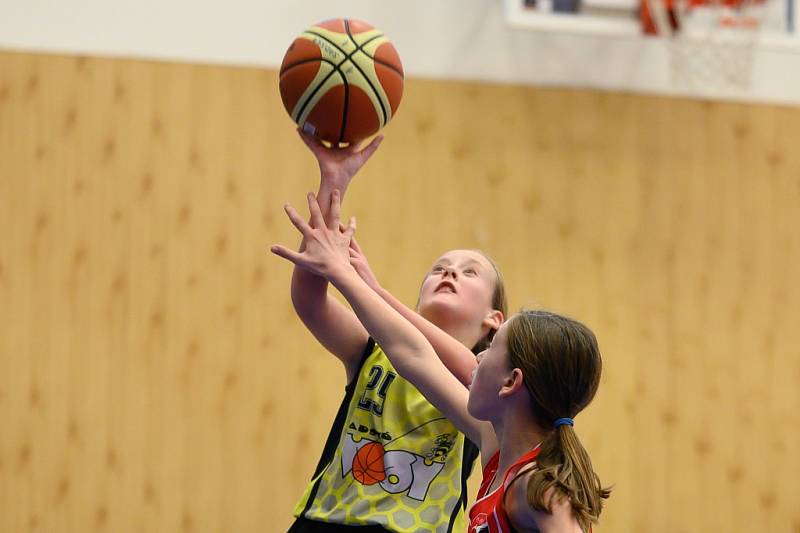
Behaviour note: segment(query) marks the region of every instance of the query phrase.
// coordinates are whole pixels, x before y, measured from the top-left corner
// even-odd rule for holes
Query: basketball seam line
[[[367,462],[366,467],[366,468],[371,469],[372,469],[372,465],[380,461],[382,463],[383,461],[384,453],[380,453],[379,456],[371,461]],[[368,452],[367,456],[371,455]],[[378,445],[380,445],[379,442]]]
[[[311,30],[306,30],[306,33],[316,36],[326,41],[346,57],[338,66],[349,60],[362,76],[374,93],[380,105],[383,116],[383,120],[381,124],[382,127],[386,125],[388,121],[388,117],[382,99],[372,83],[358,64],[351,60],[352,55],[349,55],[334,42],[329,39],[324,35],[315,32]],[[348,32],[348,36],[352,39],[352,37]],[[354,53],[358,51],[357,49]],[[342,76],[344,78],[343,73]]]
[[[388,122],[389,118],[381,94],[376,89],[370,80],[356,62],[352,60],[353,55],[360,51],[363,51],[355,40],[350,31],[349,20],[344,19],[345,30],[348,37],[356,47],[352,54],[346,56],[355,67],[359,71],[374,93],[380,105],[383,117],[383,121],[381,127],[385,126]]]
[[[335,68],[336,64],[329,60],[324,58],[312,58],[308,59],[300,60],[296,62],[286,66],[282,68],[279,74],[282,77],[287,71],[292,69],[303,64],[317,61],[318,62],[323,62],[328,64]]]
[[[319,37],[327,42],[346,57],[338,64],[340,65],[349,60],[352,62],[352,57],[359,51],[372,60],[392,70],[403,78],[402,72],[390,64],[371,55],[364,50],[363,46],[374,40],[384,36],[384,34],[378,34],[366,41],[360,46],[349,32],[347,34],[350,40],[357,48],[349,54],[337,44],[324,35],[311,30],[307,30],[303,33],[307,33]],[[346,30],[348,28],[346,20]]]
[[[403,78],[404,78],[404,73],[393,65],[387,62],[370,55],[370,54],[363,49],[364,46],[374,40],[385,36],[385,34],[381,33],[374,36],[360,45],[355,41],[352,35],[348,34],[351,40],[357,47],[353,54],[349,54],[335,43],[323,35],[309,30],[303,32],[322,38],[344,55],[346,60],[350,59],[355,52],[360,51],[369,58],[375,62],[380,64],[388,68]]]
[[[334,69],[319,83],[308,97],[301,107],[294,122],[299,122],[300,118],[305,111],[305,109],[316,94],[333,74],[338,72],[344,80],[343,74],[339,71],[338,67],[334,67]]]
[[[346,76],[342,75],[344,90],[342,119],[339,138],[337,144],[342,142],[347,124],[348,111],[349,107],[349,84],[346,78]]]
[[[362,50],[362,54],[363,53],[369,57],[375,62],[387,68],[399,76],[404,80],[404,74],[399,70],[397,68],[386,62],[369,55],[369,54]]]
[[[384,34],[379,34],[369,39],[360,45],[357,44],[357,48],[365,55],[371,59],[375,62],[384,66],[401,76],[401,78],[405,78],[404,77],[403,73],[398,69],[389,63],[370,55],[363,47],[371,42],[376,39],[384,36]],[[355,40],[351,38],[351,39],[355,44]]]

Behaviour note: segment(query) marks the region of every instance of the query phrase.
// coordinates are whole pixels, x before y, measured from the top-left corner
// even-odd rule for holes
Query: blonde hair
[[[485,252],[479,249],[468,249],[471,251],[479,254],[487,260],[491,266],[495,274],[495,285],[493,291],[491,305],[492,309],[500,311],[503,315],[503,317],[507,317],[507,303],[504,282],[503,278],[494,260]],[[476,355],[488,348],[497,330],[495,329],[489,329],[491,330],[470,349]],[[419,297],[416,304],[417,310],[419,307]]]
[[[479,254],[487,260],[492,267],[495,274],[495,286],[493,292],[491,304],[492,309],[500,311],[503,315],[503,317],[507,317],[507,302],[504,281],[502,276],[494,260],[485,252],[479,249],[471,249],[469,250]],[[490,329],[486,336],[481,339],[472,349],[473,353],[477,354],[487,349],[497,331],[496,329]]]
[[[598,388],[602,367],[602,361],[595,336],[585,325],[573,320],[547,311],[523,311],[512,318],[508,326],[508,352],[511,366],[522,370],[524,383],[530,395],[534,418],[541,428],[553,428],[542,443],[536,460],[537,466],[529,479],[526,493],[529,505],[538,511],[551,512],[552,498],[567,498],[583,531],[588,532],[592,524],[598,521],[603,505],[603,500],[609,497],[611,489],[603,487],[598,475],[594,472],[590,458],[571,425],[566,424],[554,427],[555,421],[561,418],[572,418],[590,403]]]

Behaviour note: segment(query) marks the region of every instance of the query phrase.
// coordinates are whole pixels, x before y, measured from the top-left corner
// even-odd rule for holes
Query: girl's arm
[[[369,335],[350,309],[328,294],[328,280],[303,269],[296,268],[293,273],[291,285],[291,297],[296,312],[307,328],[324,347],[342,361],[346,369],[349,381],[354,377],[363,350]],[[311,136],[298,130],[298,134],[317,160],[320,170],[320,187],[317,195],[323,218],[328,221],[331,216],[333,190],[343,196],[352,178],[377,149],[382,140],[381,136],[377,137],[362,150],[355,144],[344,148],[326,148],[322,143]],[[300,244],[300,252],[305,249],[305,241]],[[337,209],[341,202],[341,196],[337,202]]]
[[[349,243],[354,230],[353,220],[347,229],[341,230],[337,217],[333,217],[326,226],[314,196],[309,194],[310,224],[306,222],[294,209],[287,205],[285,209],[292,222],[304,236],[306,247],[304,251],[299,253],[278,245],[271,247],[272,252],[292,262],[297,266],[315,273],[331,281],[349,302],[358,318],[372,337],[378,342],[397,371],[409,381],[461,431],[474,442],[480,443],[481,433],[489,424],[477,420],[467,412],[468,391],[440,361],[432,347],[419,330],[393,309],[365,283],[349,263]],[[331,213],[339,212],[335,207]],[[334,194],[334,203],[338,200]]]
[[[354,238],[350,242],[350,261],[358,274],[377,294],[395,310],[419,330],[431,344],[441,361],[456,378],[465,386],[470,386],[472,378],[472,374],[477,366],[475,355],[471,350],[419,314],[406,306],[380,285],[370,268],[365,255]]]

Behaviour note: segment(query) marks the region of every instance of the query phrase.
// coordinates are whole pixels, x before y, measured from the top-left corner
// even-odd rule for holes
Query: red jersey
[[[483,477],[475,504],[469,510],[469,533],[510,533],[514,531],[503,506],[504,493],[509,483],[520,469],[527,464],[534,461],[540,450],[539,445],[519,459],[507,470],[500,485],[493,492],[486,494],[496,478],[499,459],[499,451],[493,455],[484,468]]]

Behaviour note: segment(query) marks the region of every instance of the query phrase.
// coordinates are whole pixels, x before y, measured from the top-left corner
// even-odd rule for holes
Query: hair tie
[[[566,417],[568,418],[560,418],[555,421],[554,426],[556,428],[561,427],[559,426],[565,425],[574,426],[574,420],[571,418]]]

